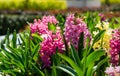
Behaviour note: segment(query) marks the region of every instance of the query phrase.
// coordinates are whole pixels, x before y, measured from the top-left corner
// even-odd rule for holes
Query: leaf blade
[[[60,66],[55,66],[58,68],[71,75],[72,76],[77,76],[76,72],[74,71],[75,70],[70,67],[65,65],[58,65]]]
[[[83,74],[82,69],[75,64],[73,60],[66,56],[62,54],[58,53],[56,54],[59,56],[70,64],[76,71],[78,75],[83,76]]]
[[[86,66],[89,67],[89,65],[90,65],[96,61],[102,56],[105,54],[105,51],[101,49],[102,50],[97,50],[93,52],[87,57]]]

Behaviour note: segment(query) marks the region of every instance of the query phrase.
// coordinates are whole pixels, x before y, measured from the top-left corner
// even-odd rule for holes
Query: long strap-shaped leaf
[[[94,64],[93,64],[87,68],[86,76],[93,76],[93,70]]]
[[[71,50],[72,56],[76,64],[82,69],[82,63],[81,65],[80,59],[77,52],[74,47],[75,46],[71,45]]]
[[[43,72],[42,71],[41,72],[39,68],[35,66],[35,64],[31,62],[30,64],[32,65],[39,74],[41,76],[45,76]]]
[[[58,57],[59,56],[70,64],[73,68],[74,70],[75,68],[76,73],[77,71],[78,76],[83,76],[83,73],[81,68],[77,65],[76,65],[74,61],[68,57],[62,54],[58,53]]]
[[[107,58],[105,58],[102,60],[97,64],[95,70],[94,68],[94,72],[100,68],[103,64],[109,60],[109,58],[105,57]]]
[[[78,51],[79,59],[82,60],[83,56],[84,43],[84,34],[83,31],[80,35],[78,45]]]
[[[17,40],[17,36],[16,31],[14,31],[12,41],[12,47],[14,48],[18,47],[16,46]]]
[[[71,75],[72,76],[77,76],[77,72],[76,74],[75,70],[68,66],[64,65],[60,65],[56,67],[58,68]]]
[[[86,66],[88,67],[93,63],[98,60],[99,60],[99,58],[105,54],[105,51],[101,49],[102,50],[97,50],[93,52],[87,57]]]
[[[32,52],[32,56],[34,60],[35,58],[37,57],[35,56],[39,54],[40,44],[37,44],[34,48]]]

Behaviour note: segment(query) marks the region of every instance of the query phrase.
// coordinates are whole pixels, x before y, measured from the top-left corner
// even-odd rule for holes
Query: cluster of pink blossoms
[[[73,15],[75,14],[71,14],[67,16],[65,24],[65,30],[64,28],[65,32],[64,34],[65,34],[66,41],[68,42],[68,46],[70,42],[73,44],[76,49],[78,49],[78,44],[80,35],[83,31],[84,35],[84,44],[85,46],[85,41],[87,37],[91,38],[91,35],[88,29],[87,30],[87,25],[83,22],[81,18],[77,18]]]
[[[56,53],[56,49],[58,49],[58,51],[62,53],[63,51],[64,45],[62,39],[62,37],[60,33],[59,29],[56,29],[56,33],[54,33],[48,29],[48,23],[56,25],[58,22],[54,16],[43,16],[41,20],[39,19],[37,20],[35,19],[33,24],[30,24],[31,33],[37,33],[44,39],[40,45],[41,47],[40,51],[39,51],[41,59],[44,65],[43,67],[49,67],[51,63],[51,56]]]
[[[36,32],[40,34],[41,36],[41,34],[45,34],[49,33],[48,27],[48,23],[56,25],[58,23],[57,19],[53,16],[43,16],[41,20],[40,19],[36,20],[35,18],[33,25],[31,22],[30,27],[31,33],[35,33]]]
[[[119,61],[120,47],[120,30],[118,29],[117,29],[113,31],[112,38],[110,41],[110,46],[111,50],[110,51],[111,59],[111,63],[114,65],[118,65]]]
[[[111,58],[110,63],[111,61],[112,65],[116,66],[115,67],[109,66],[111,67],[107,67],[105,73],[109,75],[110,76],[115,76],[116,73],[119,73],[120,75],[120,66],[117,65],[119,65],[119,61],[120,47],[120,30],[118,29],[117,29],[113,31],[112,38],[110,41],[110,48],[111,48],[110,52]]]
[[[120,66],[113,67],[111,66],[109,67],[107,67],[105,73],[109,75],[110,76],[116,76],[117,73],[120,73]]]
[[[46,38],[44,40],[41,44],[41,48],[40,52],[41,56],[41,60],[43,61],[45,67],[49,67],[51,63],[51,60],[50,59],[52,55],[56,53],[56,50],[57,48],[60,53],[63,53],[64,44],[63,43],[61,35],[59,32],[54,33],[56,34],[52,34],[50,35]]]

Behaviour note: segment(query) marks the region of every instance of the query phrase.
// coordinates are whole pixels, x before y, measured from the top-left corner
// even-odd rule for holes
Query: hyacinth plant
[[[9,30],[4,40],[1,41],[0,48],[0,73],[1,71],[0,75],[5,76],[7,75],[14,76],[18,75],[23,76],[31,76],[38,75],[45,76],[43,72],[39,69],[41,68],[40,64],[38,64],[39,60],[38,62],[38,55],[39,55],[38,53],[40,48],[39,44],[34,45],[36,44],[32,43],[34,42],[30,40],[30,35],[29,31],[26,31],[20,34],[16,34],[16,32],[15,30],[12,36],[12,40],[10,37]]]
[[[53,16],[43,16],[41,20],[35,20],[33,24],[30,24],[31,32],[32,36],[35,33],[43,38],[43,40],[40,45],[41,47],[40,52],[39,50],[41,60],[42,62],[42,67],[45,68],[50,68],[50,66],[52,66],[53,71],[52,75],[56,75],[58,76],[56,68],[57,69],[59,69],[63,71],[68,73],[68,75],[81,76],[91,76],[95,74],[95,73],[101,65],[107,61],[107,58],[100,60],[100,57],[104,56],[105,55],[105,51],[101,49],[99,49],[96,51],[93,50],[92,47],[96,41],[98,41],[103,34],[104,34],[105,30],[100,31],[100,33],[99,33],[95,36],[93,41],[92,42],[92,37],[90,32],[89,31],[85,22],[80,18],[73,15],[75,14],[71,14],[67,16],[65,21],[62,22],[64,22],[64,26],[61,26],[62,25],[58,23],[57,19]],[[94,63],[99,60],[101,61],[99,62],[101,63]],[[98,65],[94,70],[95,65],[96,65],[98,64]],[[60,20],[59,18],[62,16],[60,16],[59,15],[58,20]],[[65,28],[61,30],[60,29],[60,28]],[[62,61],[62,62],[60,61],[61,59]],[[97,56],[95,55],[98,54]],[[58,26],[59,24],[60,26]],[[53,59],[55,60],[52,60]],[[71,66],[68,66],[69,65]]]
[[[114,29],[108,22],[104,17],[102,14],[95,13],[93,14],[88,13],[81,15],[82,16],[74,14],[68,14],[66,18],[66,16],[59,15],[55,16],[44,16],[40,19],[35,19],[33,23],[29,23],[30,27],[30,28],[22,33],[18,34],[17,35],[15,31],[13,34],[13,38],[11,40],[9,37],[9,31],[8,33],[3,41],[1,41],[0,48],[0,69],[1,75],[7,75],[14,76],[18,75],[23,76],[64,76],[62,75],[69,76],[103,76],[108,75],[113,76],[118,75],[120,70],[119,67],[119,38],[120,33],[118,29],[112,32],[111,30],[115,30]]]
[[[94,36],[94,40],[92,40],[92,36],[88,28],[87,27],[86,23],[82,20],[84,19],[74,16],[74,14],[71,14],[67,16],[65,23],[65,30],[64,28],[65,34],[64,32],[66,42],[67,44],[68,49],[67,49],[70,54],[71,55],[64,56],[66,55],[58,53],[58,55],[68,63],[68,65],[64,65],[62,64],[59,66],[56,67],[58,68],[70,74],[70,75],[77,76],[92,76],[96,74],[97,74],[97,72],[102,65],[109,59],[106,56],[105,58],[101,60],[101,58],[105,56],[105,51],[101,49],[95,50],[97,51],[93,50],[93,46],[104,34],[105,30],[100,31],[97,35]],[[98,61],[100,62],[95,62]],[[71,66],[68,66],[69,65]]]
[[[110,52],[109,50],[111,58],[110,63],[111,63],[110,67],[107,67],[105,73],[106,71],[106,75],[107,74],[110,76],[119,76],[120,74],[120,65],[119,67],[120,63],[120,29],[115,29],[114,31],[113,29],[112,36],[112,37],[110,41]]]

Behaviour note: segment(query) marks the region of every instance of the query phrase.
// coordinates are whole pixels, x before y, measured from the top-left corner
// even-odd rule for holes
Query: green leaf
[[[108,58],[106,58],[102,60],[97,64],[95,70],[94,68],[94,72],[97,70],[105,63],[110,59]]]
[[[23,33],[19,34],[20,36],[20,40],[21,40],[20,44],[16,45],[16,40],[17,38],[16,33],[14,33],[13,38],[10,42],[9,40],[9,36],[5,38],[7,39],[5,46],[4,44],[1,44],[5,47],[0,48],[0,71],[3,70],[12,70],[15,72],[12,72],[16,74],[14,75],[21,75],[19,74],[23,75],[29,72],[33,73],[33,74],[37,72],[37,74],[38,72],[40,76],[46,76],[41,74],[40,75],[40,71],[37,71],[41,69],[37,67],[35,63],[37,62],[32,59],[36,59],[35,56],[36,58],[40,47],[39,43],[38,45],[37,45],[33,43],[32,45],[33,49],[32,51],[30,48],[30,35],[27,33]],[[18,69],[20,73],[20,74],[16,71],[13,69]],[[35,64],[32,66],[31,63]],[[5,74],[7,74],[6,72]]]
[[[63,36],[63,40],[65,45],[65,49],[66,51],[65,52],[68,57],[69,54],[68,45],[66,39],[65,40],[65,36],[66,35],[62,34]]]
[[[84,43],[84,35],[83,31],[80,35],[78,45],[78,54],[80,58],[80,61],[83,57],[83,53]]]
[[[16,31],[13,32],[12,44],[13,48],[16,48],[17,36]]]
[[[10,35],[9,31],[10,31],[8,27],[6,38],[5,36],[6,40],[6,45],[9,45],[9,35]]]
[[[23,65],[20,61],[16,60],[14,60],[11,62],[23,71],[21,72],[25,72],[24,66]]]
[[[66,56],[62,54],[58,53],[57,52],[58,56],[59,56],[70,64],[75,70],[79,76],[83,76],[83,74],[82,69],[78,66],[77,66],[73,60]]]
[[[52,55],[52,58],[54,65],[59,65],[61,61],[60,57],[57,55],[58,51],[58,48],[56,48],[56,54]]]
[[[56,26],[53,24],[48,23],[48,29],[54,32],[56,31]]]
[[[34,50],[35,45],[31,39],[30,41],[30,49],[33,50]]]
[[[43,72],[41,71],[40,70],[38,67],[36,67],[34,63],[31,63],[31,64],[36,70],[39,74],[41,76],[45,76]]]
[[[5,48],[4,43],[5,45],[6,37],[5,39],[1,40],[0,44],[0,48]]]
[[[13,56],[17,58],[17,60],[21,59],[19,51],[16,49],[15,49],[8,45],[7,47],[8,51],[12,52],[9,54],[15,55]],[[7,50],[6,49],[6,51],[7,51]]]
[[[15,73],[10,70],[3,70],[2,72],[6,74],[11,74],[13,76],[17,76],[14,74]]]
[[[40,35],[34,33],[32,34],[31,35],[31,36],[37,39],[41,42],[44,40],[42,39],[44,38],[40,37]]]
[[[21,40],[23,45],[25,44],[25,40],[23,36],[23,34],[19,34]]]
[[[55,66],[58,68],[72,76],[77,76],[77,72],[76,74],[75,70],[68,66],[64,65],[58,65],[60,66]]]
[[[5,50],[1,49],[5,56],[10,59],[14,59],[18,60],[17,56],[16,56],[12,53],[7,50]]]
[[[52,76],[58,76],[60,73],[56,68],[55,66],[59,65],[61,62],[61,58],[57,55],[58,51],[58,48],[56,48],[56,54],[52,55],[52,61],[53,59],[52,64]]]
[[[5,56],[6,56],[8,57],[4,59],[4,62],[8,63],[6,64],[12,64],[18,67],[24,72],[24,70],[25,72],[24,67],[20,61],[14,57],[15,56],[11,54],[13,53],[10,53],[6,51],[7,52],[4,51]],[[8,58],[10,59],[7,59]],[[11,63],[9,63],[9,62],[10,62]]]
[[[58,14],[56,17],[59,22],[58,24],[63,30],[65,22],[65,17],[62,16],[64,15]]]
[[[100,31],[94,38],[92,46],[93,44],[94,46],[94,43],[98,41],[99,39],[100,41],[100,38],[104,35],[105,31],[106,30],[104,30]]]
[[[72,56],[76,64],[81,68],[82,68],[82,64],[81,64],[78,54],[73,45],[71,45],[71,50]]]
[[[99,60],[99,58],[105,54],[105,51],[101,49],[102,50],[97,50],[93,52],[87,57],[86,66],[88,67],[94,63],[95,61]]]
[[[93,70],[94,64],[92,64],[92,65],[88,67],[86,76],[93,76]]]
[[[39,54],[40,44],[37,44],[34,48],[34,50],[32,52],[32,58],[36,61],[38,54]]]
[[[53,63],[53,64],[51,68],[52,68],[52,76],[57,76],[57,73],[56,68],[54,62]]]

